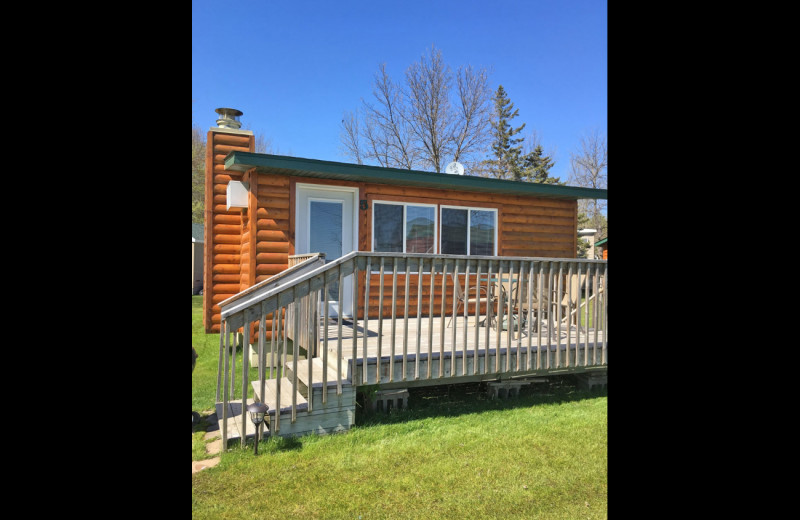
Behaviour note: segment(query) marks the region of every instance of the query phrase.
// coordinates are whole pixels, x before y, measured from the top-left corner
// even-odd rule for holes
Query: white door
[[[319,252],[326,253],[325,262],[330,262],[357,249],[357,224],[355,208],[358,194],[357,188],[347,188],[298,183],[296,187],[295,234],[295,254]],[[338,283],[329,284],[328,300],[329,304],[329,316],[334,317],[339,315],[340,309],[343,317],[352,318],[353,307],[352,296],[352,274],[344,279],[343,290],[343,302],[338,301]]]

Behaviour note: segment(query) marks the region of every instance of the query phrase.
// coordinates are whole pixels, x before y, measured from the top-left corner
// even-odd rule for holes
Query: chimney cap
[[[244,113],[237,109],[221,107],[216,109],[215,112],[221,116],[216,120],[218,127],[225,128],[239,129],[241,125],[239,118]]]

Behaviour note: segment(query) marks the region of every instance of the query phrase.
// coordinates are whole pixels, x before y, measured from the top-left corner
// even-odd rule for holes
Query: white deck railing
[[[335,367],[337,394],[341,395],[343,381],[354,386],[438,379],[444,384],[468,377],[498,378],[502,373],[510,376],[579,370],[607,364],[607,315],[608,263],[603,260],[352,252],[326,264],[314,255],[280,274],[221,303],[220,351],[217,402],[223,389],[223,442],[227,442],[225,415],[229,401],[235,399],[235,345],[231,348],[230,333],[242,329],[242,429],[247,429],[246,405],[249,382],[248,349],[251,323],[257,326],[260,389],[264,396],[264,379],[276,377],[278,410],[281,406],[281,381],[291,347],[291,408],[291,422],[297,416],[298,360],[302,347],[309,357],[320,357],[324,366]],[[351,279],[353,320],[331,320],[328,286],[338,282],[338,302],[344,301],[345,280]],[[327,403],[327,370],[321,370],[322,404]],[[313,382],[312,363],[308,363],[307,386]],[[350,338],[343,340],[343,325],[353,330]],[[276,316],[267,330],[266,317]],[[280,429],[280,413],[276,414],[275,427]],[[313,410],[313,399],[308,399],[308,414]],[[403,285],[402,298],[397,290],[400,279]],[[266,332],[270,335],[267,363]],[[403,320],[402,330],[398,329],[398,320]]]

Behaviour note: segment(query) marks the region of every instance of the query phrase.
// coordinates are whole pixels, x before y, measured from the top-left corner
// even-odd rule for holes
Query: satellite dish
[[[449,174],[460,175],[464,175],[464,166],[459,163],[454,161],[450,163],[446,166],[445,172]]]

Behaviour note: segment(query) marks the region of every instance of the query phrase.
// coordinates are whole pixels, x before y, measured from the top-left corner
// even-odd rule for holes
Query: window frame
[[[421,203],[406,201],[374,200],[371,203],[372,214],[371,212],[371,252],[380,252],[375,250],[375,204],[398,205],[403,206],[402,229],[402,251],[397,253],[406,254],[407,242],[407,206],[428,207],[433,209],[433,227],[435,235],[439,235],[438,239],[440,240],[439,219],[438,204]],[[434,249],[441,246],[437,244],[437,239],[434,239]],[[436,254],[436,250],[434,252],[430,254]]]
[[[467,210],[467,233],[466,256],[486,256],[484,255],[470,255],[471,237],[471,210],[493,212],[494,216],[493,256],[497,256],[498,244],[498,230],[499,212],[497,208],[482,207],[474,206],[463,206],[440,204],[439,207],[439,222],[442,222],[441,213],[442,209],[450,209]],[[442,252],[442,233],[439,229],[439,237],[438,250]]]

